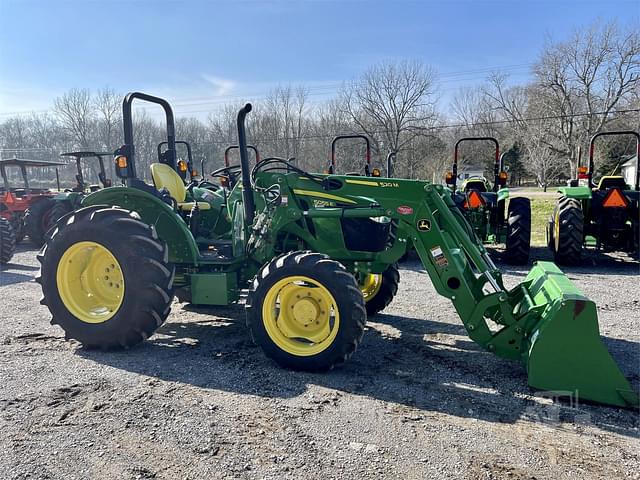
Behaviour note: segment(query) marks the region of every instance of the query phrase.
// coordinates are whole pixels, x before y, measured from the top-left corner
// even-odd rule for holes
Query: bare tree
[[[72,89],[54,100],[54,110],[63,128],[78,147],[86,149],[90,148],[91,138],[95,117],[94,105],[89,89]]]
[[[522,129],[527,129],[525,110],[528,115],[550,117],[545,120],[546,127],[544,138],[550,148],[558,157],[567,158],[572,170],[577,166],[578,147],[586,142],[590,136],[602,130],[616,115],[617,107],[624,105],[624,99],[632,95],[640,86],[640,36],[632,29],[623,32],[615,23],[603,25],[596,23],[589,28],[576,30],[570,40],[565,42],[548,42],[533,70],[535,81],[527,88],[506,89],[504,77],[494,76],[491,80],[491,87],[485,91],[495,107]]]
[[[434,123],[437,117],[435,110],[435,88],[436,74],[431,68],[417,62],[402,62],[376,65],[365,72],[362,77],[345,85],[340,92],[344,110],[354,124],[374,140],[376,149],[385,151],[392,150],[400,154],[415,137],[422,134],[422,129]]]
[[[106,87],[97,91],[94,100],[94,105],[97,115],[97,129],[99,133],[100,148],[103,149],[113,150],[118,146],[120,134],[120,127],[122,120],[121,107],[122,99],[122,95],[108,87]]]

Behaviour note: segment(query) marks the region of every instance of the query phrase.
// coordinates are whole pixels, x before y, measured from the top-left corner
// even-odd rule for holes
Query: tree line
[[[310,102],[310,91],[303,86],[280,86],[256,101],[248,122],[248,139],[266,156],[293,157],[302,168],[320,172],[327,167],[329,146],[332,136],[344,133],[364,133],[372,139],[374,165],[383,168],[387,152],[396,152],[395,174],[400,177],[425,179],[439,182],[452,161],[452,145],[462,136],[495,136],[506,152],[512,182],[530,181],[542,186],[559,182],[573,175],[580,159],[586,161],[588,138],[599,131],[617,129],[640,130],[640,37],[634,28],[597,22],[577,30],[568,38],[560,40],[549,39],[531,66],[531,79],[525,83],[513,82],[505,72],[494,72],[481,85],[461,89],[444,105],[438,87],[444,83],[435,69],[423,63],[404,61],[374,65],[357,78],[344,83],[332,97],[322,102]],[[55,99],[51,112],[11,116],[0,123],[0,151],[3,158],[55,159],[60,152],[74,150],[115,150],[122,142],[121,93],[107,87],[95,91],[76,87]],[[222,165],[224,148],[237,142],[235,117],[240,102],[226,104],[209,113],[207,119],[179,116],[176,120],[177,138],[192,144],[196,164],[204,163],[206,173]],[[138,171],[147,175],[149,164],[155,161],[157,144],[164,139],[164,122],[140,108],[134,117]],[[596,161],[601,174],[615,170],[619,156],[634,153],[632,139],[614,138],[604,141]],[[338,150],[338,172],[360,170],[365,159],[362,144],[346,142]],[[484,165],[487,175],[493,157],[488,144],[464,144],[461,163]],[[72,169],[65,169],[63,179],[72,178]]]

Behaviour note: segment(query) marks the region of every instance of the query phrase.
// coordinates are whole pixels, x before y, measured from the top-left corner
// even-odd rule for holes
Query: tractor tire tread
[[[102,206],[91,206],[74,211],[68,221],[55,227],[37,258],[41,265],[38,279],[43,291],[43,304],[47,306],[52,314],[51,324],[63,327],[66,337],[77,340],[86,348],[109,350],[133,347],[153,335],[157,328],[163,324],[170,312],[170,307],[173,297],[173,267],[166,259],[166,246],[159,240],[154,240],[155,229],[131,216],[132,212],[119,208],[106,208]],[[58,263],[62,255],[70,245],[85,240],[100,243],[106,246],[121,264],[125,280],[125,294],[121,305],[116,314],[104,323],[90,324],[79,320],[65,307],[58,290],[56,276]],[[121,222],[122,218],[133,220]]]
[[[554,255],[554,261],[559,264],[566,265],[577,265],[580,263],[583,243],[584,239],[583,233],[584,223],[584,216],[582,210],[580,200],[573,198],[561,197],[556,206],[553,217],[559,216],[560,229],[559,230],[559,239],[554,239],[554,243],[552,247]]]
[[[16,240],[15,233],[9,221],[4,218],[0,217],[0,264],[7,264],[12,258],[16,248]]]
[[[24,230],[29,239],[35,246],[40,247],[45,243],[47,232],[52,225],[50,221],[45,224],[45,217],[51,217],[52,209],[56,202],[51,198],[43,198],[29,206],[24,215]]]
[[[390,304],[397,293],[400,280],[400,276],[397,264],[391,264],[382,274],[382,283],[379,290],[374,297],[365,303],[367,316],[373,316],[386,308]]]
[[[531,204],[530,199],[521,197],[510,198],[508,209],[506,246],[505,253],[505,260],[509,263],[515,265],[524,265],[528,263],[530,254],[531,238]]]
[[[309,251],[294,251],[276,257],[261,268],[251,284],[245,305],[246,313],[246,324],[253,342],[262,348],[266,356],[285,368],[315,372],[327,371],[346,362],[357,349],[363,337],[366,320],[366,312],[363,298],[354,276],[347,272],[344,266],[338,262],[330,259],[327,255]],[[340,310],[340,328],[333,343],[324,350],[312,356],[296,356],[281,349],[271,340],[265,329],[262,316],[262,303],[268,290],[279,280],[294,275],[310,276],[327,287],[337,303]]]

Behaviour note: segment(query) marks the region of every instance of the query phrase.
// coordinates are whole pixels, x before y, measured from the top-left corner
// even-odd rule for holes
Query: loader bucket
[[[585,400],[623,407],[636,407],[640,405],[639,397],[623,374],[603,343],[600,337],[595,304],[583,295],[555,264],[548,262],[538,262],[528,275],[525,282],[534,308],[540,311],[539,321],[534,325],[528,338],[528,348],[524,358],[528,372],[530,386],[559,395],[569,395],[576,400]]]

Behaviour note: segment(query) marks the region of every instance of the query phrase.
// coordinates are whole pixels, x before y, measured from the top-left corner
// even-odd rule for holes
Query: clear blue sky
[[[53,98],[71,87],[95,88],[109,86],[119,91],[141,90],[162,95],[177,103],[176,111],[183,114],[217,108],[216,101],[249,99],[262,95],[278,84],[306,84],[315,100],[334,92],[341,81],[356,77],[371,64],[390,59],[418,59],[429,64],[442,74],[441,90],[445,98],[461,86],[477,83],[493,68],[506,67],[515,78],[526,79],[529,67],[549,35],[562,39],[574,29],[596,20],[606,21],[614,18],[625,24],[640,19],[640,3],[636,0],[543,0],[337,1],[291,0],[287,1],[53,0],[0,0],[0,121],[11,112],[49,109]]]

